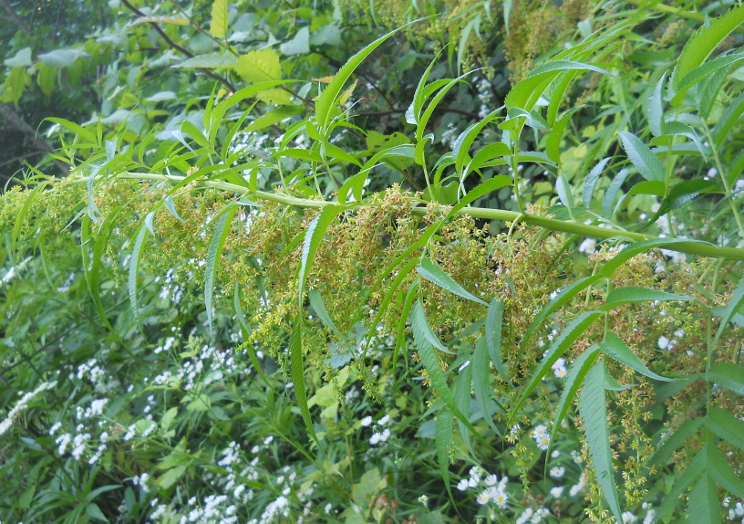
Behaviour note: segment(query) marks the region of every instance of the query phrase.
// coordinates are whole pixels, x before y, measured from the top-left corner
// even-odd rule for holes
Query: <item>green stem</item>
[[[622,238],[633,242],[660,238],[651,235],[566,221],[511,211],[473,207],[464,207],[456,213],[478,219],[507,221],[512,222],[518,219],[527,224],[553,231],[563,232],[601,239]],[[336,202],[300,198],[289,195],[259,191],[251,191],[246,187],[222,181],[203,180],[198,183],[203,187],[218,189],[252,197],[256,199],[305,208],[323,208]],[[717,246],[699,242],[682,242],[664,247],[672,251],[713,258],[720,258],[734,260],[744,260],[744,249]],[[123,173],[117,176],[126,179],[165,182],[176,184],[182,181],[185,177],[143,173]],[[412,214],[418,216],[426,216],[427,207],[417,207],[412,209]],[[77,182],[86,183],[88,178],[79,178]],[[359,202],[354,208],[365,206]]]
[[[709,144],[711,144],[711,149],[713,153],[715,164],[721,179],[732,213],[742,236],[744,236],[744,226],[733,198],[731,198],[732,190],[728,182],[728,179],[724,170],[714,141],[708,125],[704,123],[703,127]]]

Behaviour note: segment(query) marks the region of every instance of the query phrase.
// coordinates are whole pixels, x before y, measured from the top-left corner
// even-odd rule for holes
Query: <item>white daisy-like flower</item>
[[[465,491],[467,490],[469,486],[468,479],[461,479],[457,485],[457,489],[461,491]]]
[[[560,486],[556,486],[550,490],[550,493],[555,499],[559,499],[562,495],[564,490],[564,487]]]
[[[565,473],[565,468],[560,466],[557,466],[550,469],[550,476],[553,478],[562,478]]]
[[[361,426],[366,427],[371,425],[372,421],[372,417],[370,416],[365,416],[360,422]]]
[[[486,490],[478,495],[477,499],[476,499],[479,504],[483,505],[487,503],[491,500],[488,490]]]
[[[490,487],[491,486],[493,486],[498,483],[498,479],[497,475],[493,474],[487,476],[484,480],[485,484]]]

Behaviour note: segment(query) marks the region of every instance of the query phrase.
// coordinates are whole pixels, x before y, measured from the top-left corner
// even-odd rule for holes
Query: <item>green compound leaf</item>
[[[553,80],[559,76],[562,71],[573,70],[589,70],[612,76],[606,70],[590,64],[567,60],[554,60],[543,64],[534,69],[527,78],[523,79],[514,86],[505,99],[505,104],[508,110],[516,107],[521,108],[527,111],[531,111],[547,87]]]
[[[715,144],[720,148],[722,145],[730,130],[740,119],[744,111],[744,93],[741,93],[734,101],[729,104],[715,126],[712,132]]]
[[[742,278],[735,290],[722,315],[721,314],[722,320],[713,342],[713,346],[716,347],[720,338],[721,337],[729,322],[732,320],[744,303],[744,278]]]
[[[415,269],[423,277],[444,289],[463,298],[476,302],[483,305],[488,306],[488,303],[476,297],[463,288],[448,275],[436,264],[427,258],[421,260],[421,265]]]
[[[744,484],[731,467],[727,460],[721,452],[715,445],[710,444],[707,446],[708,452],[708,465],[707,470],[709,475],[718,484],[732,494],[739,498],[744,498]]]
[[[671,454],[679,448],[683,444],[694,434],[699,430],[705,420],[702,418],[696,418],[686,422],[675,431],[670,437],[666,439],[662,445],[651,458],[648,463],[649,466],[655,465],[660,466],[665,465]]]
[[[719,408],[712,408],[705,419],[706,425],[713,433],[725,441],[736,446],[744,451],[744,423],[727,410]]]
[[[434,332],[429,323],[424,310],[421,307],[420,313],[417,313],[418,326],[421,330],[422,335],[425,337],[428,343],[438,350],[451,355],[455,355],[452,351],[448,350],[446,346],[440,341],[438,336]]]
[[[675,88],[679,87],[681,80],[696,68],[703,64],[718,45],[738,26],[744,21],[744,5],[740,5],[733,8],[721,17],[711,20],[709,25],[701,26],[686,43],[681,53],[672,77],[672,83]]]
[[[321,294],[316,288],[308,292],[308,298],[313,309],[322,322],[329,328],[342,340],[346,338],[335,325],[325,307]]]
[[[229,19],[228,4],[228,0],[215,0],[212,5],[211,16],[212,14],[212,19],[210,27],[210,32],[215,38],[224,39],[227,31]]]
[[[298,313],[291,333],[289,346],[290,358],[291,376],[293,381],[296,398],[304,422],[309,435],[318,444],[318,439],[313,426],[312,420],[310,416],[305,381],[305,372],[303,360],[302,333],[302,324],[303,322],[302,313]]]
[[[243,337],[243,341],[248,341],[250,336],[250,330],[247,324],[242,308],[240,286],[238,277],[236,276],[234,287],[233,305],[236,315]],[[252,364],[256,372],[267,386],[270,386],[270,383],[265,375],[255,352],[253,344],[249,343],[244,345],[245,346]]]
[[[490,371],[488,350],[487,343],[487,337],[482,337],[476,344],[471,364],[467,367],[472,368],[472,385],[476,400],[476,404],[491,428],[497,435],[502,436],[502,433],[498,430],[493,421],[493,412],[489,408],[489,401],[494,395],[494,388],[491,383],[492,375]]]
[[[460,411],[468,418],[471,412],[471,404],[472,400],[471,389],[473,373],[473,365],[466,365],[454,380],[454,394],[456,403]],[[473,448],[468,430],[464,423],[458,419],[458,427],[461,435],[472,457],[476,457],[475,452]]]
[[[604,364],[601,360],[587,373],[579,403],[579,408],[584,424],[587,445],[597,480],[617,522],[623,522],[615,484],[612,456],[610,446],[605,394],[605,369]]]
[[[582,194],[582,200],[584,205],[587,209],[591,209],[591,203],[595,187],[603,171],[607,164],[611,159],[611,157],[607,157],[600,161],[590,172],[586,177]]]
[[[685,470],[679,476],[672,489],[665,498],[659,509],[659,519],[666,519],[675,509],[683,492],[691,485],[702,475],[708,476],[705,472],[707,464],[707,456],[706,449],[702,448],[690,462]]]
[[[601,307],[602,310],[607,311],[626,304],[653,301],[691,301],[696,299],[690,297],[641,287],[629,286],[624,287],[615,288],[610,291],[607,296],[605,305]]]
[[[623,147],[631,162],[646,180],[653,181],[664,181],[665,177],[665,172],[663,166],[654,153],[634,135],[628,132],[623,131],[619,133]]]
[[[447,216],[449,217],[456,213],[476,200],[489,193],[511,184],[511,180],[509,176],[505,175],[498,175],[480,184],[468,192],[450,211]],[[502,151],[502,149],[499,145],[497,150]]]
[[[430,379],[433,387],[447,408],[480,440],[490,446],[479,434],[457,406],[454,396],[449,386],[442,370],[440,361],[434,348],[425,335],[425,328],[423,327],[426,322],[423,307],[418,299],[413,306],[411,314],[411,322],[415,339],[420,357]]]
[[[306,278],[313,264],[315,255],[326,230],[334,218],[342,210],[341,206],[330,205],[323,208],[320,214],[311,222],[305,235],[302,252],[301,263],[298,282],[298,297],[300,309],[303,307],[303,296]]]
[[[442,51],[441,49],[435,56],[420,79],[415,92],[413,100],[410,105],[405,114],[407,123],[414,125],[418,124],[423,106],[426,100],[426,92],[425,94],[426,83],[431,72]]]
[[[504,302],[495,298],[489,305],[485,323],[485,339],[487,348],[491,361],[498,372],[505,381],[509,382],[501,355],[501,341],[503,325]]]
[[[129,263],[128,284],[128,290],[130,302],[135,319],[139,324],[140,320],[138,306],[138,291],[137,280],[139,264],[141,257],[142,251],[148,231],[147,220],[143,223],[138,231]],[[153,215],[152,211],[148,216]]]
[[[528,397],[542,380],[545,375],[550,371],[551,367],[568,349],[598,318],[604,314],[602,311],[591,311],[583,313],[573,320],[554,341],[545,353],[545,355],[535,371],[532,375],[514,410],[517,413]]]
[[[208,323],[211,330],[213,326],[213,296],[216,273],[223,247],[229,231],[231,222],[238,208],[237,203],[231,203],[218,213],[218,215],[212,219],[212,222],[216,221],[215,229],[207,251],[206,264],[205,287],[204,293],[207,312]]]
[[[439,414],[436,421],[435,437],[437,454],[440,471],[448,493],[451,499],[452,496],[450,484],[449,463],[449,451],[453,435],[453,422],[454,418],[451,410],[445,407]]]
[[[649,127],[653,135],[657,137],[664,134],[664,120],[663,101],[662,97],[663,91],[663,86],[666,79],[666,73],[664,73],[655,88],[653,92],[649,98],[647,110],[644,112],[649,125]]]
[[[551,300],[535,317],[525,333],[520,344],[520,349],[523,349],[534,332],[550,314],[557,310],[583,290],[602,278],[601,274],[587,277],[584,277],[574,282],[557,293]]]
[[[115,220],[123,206],[115,208],[101,225],[93,247],[93,257],[89,272],[85,269],[90,266],[84,261],[84,270],[88,279],[89,290],[99,315],[106,326],[111,332],[115,332],[113,327],[107,317],[102,301],[100,291],[100,282],[101,272],[103,268],[103,259],[108,241],[113,230],[116,224]],[[90,228],[90,218],[86,215],[83,219],[84,222],[83,231]],[[87,247],[84,245],[82,251],[86,259]]]
[[[721,505],[719,501],[716,486],[710,475],[703,473],[698,481],[692,489],[690,493],[687,511],[687,516],[690,522],[694,522],[697,524],[721,524]]]
[[[571,366],[569,373],[566,379],[554,420],[552,426],[550,439],[548,453],[561,427],[561,424],[572,404],[578,390],[582,384],[587,374],[594,364],[600,354],[600,346],[594,345],[583,352],[574,362]]]
[[[644,363],[639,358],[615,332],[608,332],[605,337],[605,340],[599,344],[602,352],[622,364],[630,368],[643,375],[658,381],[670,382],[674,382],[677,380],[664,377],[655,373],[648,369]]]
[[[345,83],[352,74],[365,58],[384,42],[399,31],[417,21],[417,20],[399,27],[374,41],[349,59],[343,67],[334,75],[333,79],[323,91],[316,102],[315,107],[315,117],[324,134],[330,124],[331,116],[331,111],[337,101]]]
[[[727,363],[720,363],[711,365],[707,374],[707,380],[737,393],[744,396],[744,368],[735,364]]]

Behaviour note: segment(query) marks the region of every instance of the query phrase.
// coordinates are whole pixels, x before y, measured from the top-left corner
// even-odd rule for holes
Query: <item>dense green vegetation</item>
[[[644,522],[744,522],[744,347],[744,124],[744,7],[729,3],[542,2],[425,0],[326,1],[129,0],[58,2],[1,0],[4,79],[0,90],[7,142],[1,163],[8,181],[0,200],[0,522],[247,523]]]

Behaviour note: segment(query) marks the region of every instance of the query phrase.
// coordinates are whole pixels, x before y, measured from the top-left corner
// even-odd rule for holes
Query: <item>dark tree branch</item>
[[[37,150],[20,156],[4,162],[0,163],[0,167],[2,167],[9,164],[40,154],[41,154],[45,153],[43,151],[39,151]]]
[[[194,54],[187,49],[172,40],[158,24],[154,22],[149,22],[153,28],[163,39],[169,46],[189,58],[193,58]],[[236,87],[228,80],[218,75],[207,69],[199,69],[207,76],[221,83],[227,87],[233,92],[237,91]],[[142,18],[146,16],[127,0],[121,0],[121,3],[131,11]]]
[[[34,129],[28,124],[9,106],[5,105],[0,106],[0,113],[6,118],[9,123],[19,131],[28,136],[33,143],[39,150],[50,154],[55,152],[55,149],[44,139],[38,136]],[[53,160],[57,166],[65,176],[69,174],[70,168],[67,164],[56,158]]]
[[[366,80],[383,98],[389,106],[389,107],[394,108],[394,104],[392,102],[382,90],[377,85],[377,81],[373,79],[364,71],[357,68],[354,73]],[[313,52],[322,56],[333,66],[339,68],[343,66],[342,64],[321,51],[315,50]]]
[[[25,33],[29,32],[29,28],[20,16],[16,12],[7,0],[0,0],[0,4],[4,8],[8,15],[15,24]]]

